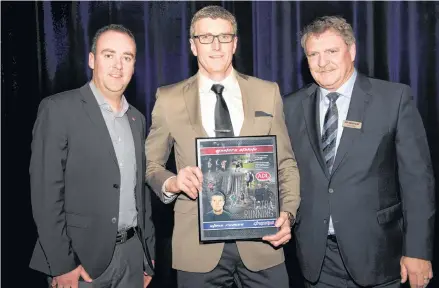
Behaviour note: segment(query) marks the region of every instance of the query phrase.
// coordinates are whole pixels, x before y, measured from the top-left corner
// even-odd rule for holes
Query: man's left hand
[[[276,221],[275,226],[281,228],[276,234],[268,236],[263,236],[262,240],[270,242],[274,247],[277,247],[284,244],[288,243],[291,238],[291,232],[290,223],[287,212],[281,212],[279,217]]]
[[[410,284],[410,288],[419,288],[426,287],[433,276],[432,266],[430,261],[425,260],[421,259],[403,256],[400,261],[401,271],[401,283],[405,283],[408,277]]]
[[[152,280],[152,276],[149,276],[145,271],[144,274],[144,283],[143,288],[149,287],[148,286]],[[155,262],[156,261],[152,260],[153,267],[151,268],[154,268],[155,264]]]
[[[152,276],[146,275],[146,273],[144,273],[144,283],[143,288],[149,287],[148,286],[150,283],[152,279]]]

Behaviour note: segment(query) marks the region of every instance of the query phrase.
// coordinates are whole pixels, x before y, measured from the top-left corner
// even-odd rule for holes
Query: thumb
[[[405,283],[407,280],[407,273],[408,275],[407,269],[403,263],[400,263],[401,269],[401,283]]]
[[[92,280],[88,273],[86,272],[84,268],[82,268],[80,273],[81,277],[85,280],[84,281],[88,282],[92,282]]]
[[[275,225],[275,227],[281,227],[285,222],[286,221],[284,217],[280,217],[276,220]]]

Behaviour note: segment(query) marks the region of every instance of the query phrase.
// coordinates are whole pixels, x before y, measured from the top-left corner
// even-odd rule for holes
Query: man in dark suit
[[[29,267],[47,274],[52,287],[146,287],[151,280],[154,255],[154,229],[151,219],[150,192],[145,190],[144,176],[146,163],[144,149],[146,135],[145,118],[137,109],[127,103],[123,93],[133,74],[136,54],[136,46],[133,33],[121,25],[110,25],[99,29],[93,40],[92,50],[89,55],[89,65],[93,72],[93,80],[80,88],[45,98],[40,105],[33,132],[32,151],[30,167],[32,206],[34,218],[38,231],[38,238]]]
[[[300,172],[302,201],[297,216],[295,231],[298,259],[309,287],[397,287],[408,278],[412,287],[424,287],[433,276],[431,262],[432,258],[435,210],[433,173],[425,131],[408,86],[369,78],[357,72],[354,67],[356,48],[352,27],[341,17],[322,17],[304,28],[302,43],[312,75],[316,82],[291,95],[286,96],[284,109],[288,130]]]

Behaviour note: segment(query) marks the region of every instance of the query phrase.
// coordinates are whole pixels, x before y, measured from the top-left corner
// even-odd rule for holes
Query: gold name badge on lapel
[[[343,126],[343,127],[357,129],[361,129],[362,125],[362,123],[360,122],[345,120],[344,119]]]

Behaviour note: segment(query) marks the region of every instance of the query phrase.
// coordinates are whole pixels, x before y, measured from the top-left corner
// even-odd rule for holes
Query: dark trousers
[[[306,282],[305,285],[308,288],[360,288],[361,286],[357,285],[347,271],[340,254],[336,240],[328,238],[327,242],[326,251],[321,273],[318,282],[314,283]],[[401,284],[400,283],[400,279],[395,279],[395,280],[376,286],[372,286],[375,288],[399,288]]]
[[[109,265],[104,272],[90,283],[80,280],[79,284],[79,288],[143,288],[143,258],[144,252],[140,241],[137,235],[123,243],[116,245],[112,259]],[[49,288],[52,281],[49,277]]]
[[[265,270],[254,272],[247,269],[244,265],[241,259],[237,248],[236,243],[226,243],[220,260],[214,270],[206,273],[200,273],[188,272],[177,270],[177,280],[179,288],[202,288],[206,287],[213,288],[226,288],[233,287],[234,283],[239,288],[289,288],[288,276],[285,264],[283,263]]]

